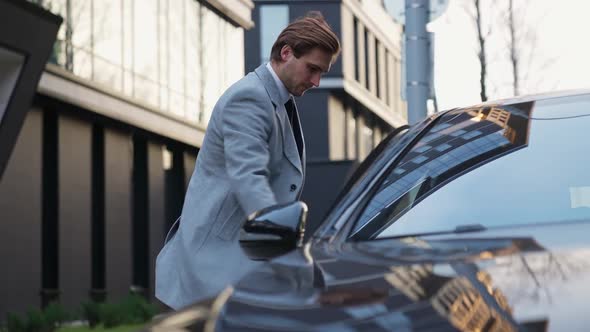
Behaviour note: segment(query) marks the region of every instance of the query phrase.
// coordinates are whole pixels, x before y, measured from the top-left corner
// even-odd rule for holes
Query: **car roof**
[[[453,110],[469,110],[474,108],[494,106],[505,106],[530,102],[537,102],[560,98],[567,98],[586,97],[590,98],[590,89],[577,89],[573,90],[567,90],[535,94],[492,100],[481,103],[463,107],[459,107],[443,111],[435,114],[436,117]],[[568,114],[564,114],[564,110],[560,110],[558,113],[552,111],[551,114],[546,114],[542,116],[535,115],[535,118],[549,116],[578,116],[582,113],[586,114],[590,113],[590,109],[588,110],[578,110],[573,112],[570,110],[565,112]]]
[[[570,97],[582,95],[586,95],[590,96],[590,89],[575,89],[571,90],[567,90],[534,94],[491,100],[477,104],[470,105],[457,108],[468,108],[485,106],[496,105],[507,105],[527,102],[544,100],[556,98],[566,97]]]

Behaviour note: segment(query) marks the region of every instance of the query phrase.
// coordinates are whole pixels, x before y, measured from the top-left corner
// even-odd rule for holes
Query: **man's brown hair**
[[[336,35],[329,26],[320,12],[316,11],[312,11],[307,13],[304,17],[298,19],[288,25],[280,34],[274,44],[271,51],[271,59],[280,63],[281,59],[280,51],[285,45],[289,45],[292,49],[295,57],[297,58],[308,53],[314,48],[318,48],[328,53],[332,54],[332,61],[334,61],[340,52],[340,43]]]

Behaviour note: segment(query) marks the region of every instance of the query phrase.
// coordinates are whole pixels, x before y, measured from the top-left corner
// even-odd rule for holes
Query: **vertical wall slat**
[[[106,282],[107,298],[113,300],[128,295],[132,280],[132,222],[131,187],[132,147],[130,134],[110,129],[105,129],[105,210]]]
[[[150,259],[149,263],[150,279],[150,297],[154,300],[155,270],[155,263],[157,255],[162,247],[166,232],[165,207],[163,197],[165,191],[164,186],[164,172],[162,150],[162,145],[155,143],[148,143],[147,149],[148,155],[149,211],[149,251]]]

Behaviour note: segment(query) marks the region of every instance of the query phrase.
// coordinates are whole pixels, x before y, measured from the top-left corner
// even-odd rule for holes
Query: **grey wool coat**
[[[260,264],[247,259],[239,245],[239,231],[249,214],[271,205],[293,201],[299,198],[304,180],[305,168],[305,147],[300,158],[293,132],[284,107],[280,102],[279,91],[272,75],[265,65],[261,65],[229,88],[220,98],[214,108],[186,195],[179,223],[177,231],[167,237],[167,241],[157,257],[156,268],[156,297],[172,308],[178,309],[215,294]],[[298,116],[294,119],[300,125]]]

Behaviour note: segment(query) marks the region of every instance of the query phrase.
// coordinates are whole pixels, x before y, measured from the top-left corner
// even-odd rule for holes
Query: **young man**
[[[305,147],[298,115],[292,96],[301,96],[310,88],[319,86],[322,74],[327,73],[340,52],[339,40],[319,12],[312,12],[305,17],[294,21],[281,32],[272,49],[270,62],[262,65],[230,87],[220,98],[214,108],[187,192],[179,224],[178,230],[166,244],[158,256],[156,267],[156,297],[175,310],[214,294],[235,281],[258,264],[246,258],[239,245],[238,236],[240,228],[250,214],[265,207],[297,200],[300,196],[305,174]]]

